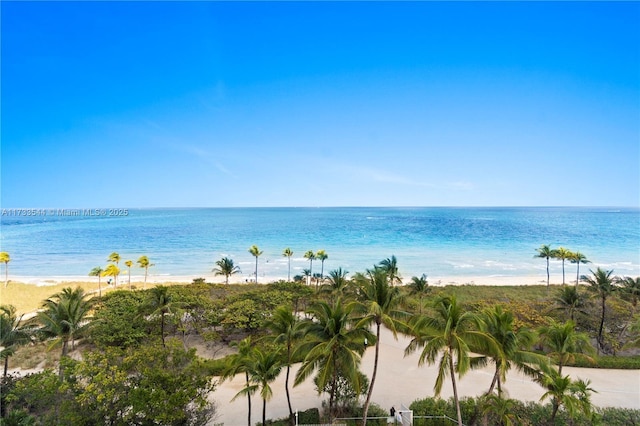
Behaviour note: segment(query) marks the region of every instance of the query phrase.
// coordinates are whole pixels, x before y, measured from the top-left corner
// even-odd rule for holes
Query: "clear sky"
[[[59,207],[394,206],[640,206],[640,2],[496,2],[372,2],[1,2],[1,207]]]

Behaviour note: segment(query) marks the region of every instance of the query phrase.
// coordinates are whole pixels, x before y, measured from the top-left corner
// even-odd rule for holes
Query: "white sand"
[[[407,406],[416,399],[432,396],[436,375],[436,365],[418,367],[419,351],[404,358],[404,350],[410,339],[399,335],[395,341],[391,333],[383,328],[379,365],[372,401],[387,409],[394,405],[397,409],[402,404]],[[575,379],[579,378],[591,380],[591,386],[598,392],[592,396],[593,405],[603,407],[607,406],[640,409],[640,370],[610,370],[564,367],[563,372]],[[244,376],[238,375],[231,381],[226,382],[219,386],[212,395],[218,406],[219,416],[214,423],[222,423],[226,426],[245,425],[247,416],[247,397],[241,397],[230,403],[235,394],[244,386]],[[524,401],[538,401],[544,392],[540,386],[521,374],[513,371],[509,373],[504,387],[508,393],[509,397]],[[459,392],[461,396],[478,396],[489,388],[493,373],[492,368],[488,367],[483,369],[471,371],[459,381]],[[328,398],[327,394],[318,396],[314,389],[312,377],[296,388],[290,387],[293,409],[303,410],[314,407],[321,407],[322,400]],[[280,418],[289,415],[284,387],[285,368],[278,379],[271,384],[274,396],[267,404],[267,418]],[[373,370],[374,348],[370,348],[363,358],[361,370],[370,377]],[[253,424],[261,420],[262,400],[256,394],[252,399],[252,420]],[[451,383],[448,378],[444,385],[441,397],[446,398],[452,396]],[[293,366],[292,370],[290,386],[293,382],[297,366]]]
[[[430,286],[460,285],[546,285],[546,278],[538,276],[504,276],[500,275],[484,276],[429,276],[428,281]],[[38,285],[53,285],[68,282],[98,282],[97,277],[81,276],[50,276],[46,277],[30,276],[12,276],[10,281]],[[213,277],[210,273],[206,276],[192,275],[152,275],[147,276],[147,285],[170,282],[181,283],[192,283],[195,278],[205,278],[206,282],[223,284],[225,281],[223,276]],[[140,288],[144,281],[144,275],[131,275],[131,283]],[[287,279],[285,277],[275,277],[259,277],[259,283],[263,284]],[[242,284],[252,281],[246,281],[246,277],[230,276],[229,282],[235,284]],[[128,285],[128,277],[126,272],[118,277],[118,286]],[[105,286],[108,277],[103,277],[101,281]],[[408,284],[411,279],[405,279],[403,284]],[[551,284],[561,284],[552,282]]]

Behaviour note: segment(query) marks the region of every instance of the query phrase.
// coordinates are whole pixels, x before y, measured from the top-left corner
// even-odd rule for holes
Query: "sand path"
[[[391,333],[383,328],[378,375],[374,388],[372,400],[385,409],[403,404],[407,406],[416,399],[433,395],[433,387],[436,376],[436,366],[418,366],[419,351],[404,358],[404,348],[408,345],[409,339],[400,335],[395,341]],[[574,378],[591,379],[591,386],[598,392],[591,397],[594,405],[603,407],[610,406],[640,409],[640,370],[608,370],[564,367],[563,372]],[[241,397],[230,403],[233,397],[243,386],[244,376],[237,377],[218,386],[212,396],[218,406],[219,415],[213,424],[224,423],[225,426],[247,425],[247,397]],[[526,377],[516,372],[509,372],[505,387],[510,397],[524,401],[538,401],[544,392],[541,387]],[[488,367],[483,369],[471,371],[459,381],[460,396],[477,396],[486,391],[491,383],[493,371]],[[311,378],[301,385],[291,389],[291,397],[293,409],[304,410],[313,407],[321,407],[322,399],[326,399],[327,395],[317,396]],[[274,396],[267,404],[267,418],[281,418],[288,414],[287,402],[284,388],[285,374],[284,368],[278,379],[272,385]],[[370,348],[362,359],[362,370],[369,378],[373,372],[374,349]],[[262,401],[257,394],[252,399],[252,425],[261,420],[262,410]],[[448,399],[452,394],[450,380],[446,381],[441,396]],[[291,382],[297,370],[297,366],[292,367]]]

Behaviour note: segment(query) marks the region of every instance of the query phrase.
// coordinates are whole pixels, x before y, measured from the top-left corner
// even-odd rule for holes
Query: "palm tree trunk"
[[[164,312],[162,312],[161,317],[161,336],[163,347],[166,347],[165,343],[164,334]]]
[[[494,375],[489,389],[486,393],[485,395],[490,395],[493,391],[499,378],[499,367],[496,363],[496,367]]]
[[[8,263],[9,262],[5,263],[5,288],[7,287],[8,283]]]
[[[547,293],[549,290],[550,281],[549,264],[549,257],[547,257],[547,263],[546,267],[547,277]]]
[[[262,419],[262,426],[265,426],[266,420],[266,399],[263,398],[263,402]]]
[[[4,362],[4,371],[3,376],[6,378],[8,370],[8,358],[10,357],[6,356]]]
[[[132,289],[131,286],[130,270],[129,268],[128,275],[128,283],[130,291]]]
[[[290,276],[290,268],[291,256],[288,256],[288,280],[286,281],[290,282],[291,281]]]
[[[577,264],[577,268],[576,283],[576,287],[578,286],[579,280],[579,269],[580,261],[578,261]]]
[[[288,384],[289,383],[290,369],[291,357],[290,355],[291,345],[290,342],[287,346],[287,364],[288,362],[285,383],[285,389],[287,400],[289,412],[289,419],[291,424],[293,424],[294,418],[291,404],[290,400],[290,396]]]
[[[555,418],[559,408],[559,404],[554,396],[552,403],[552,408],[553,406],[550,422],[552,425],[555,424]]]
[[[600,354],[600,350],[603,346],[602,336],[603,334],[603,328],[605,319],[606,301],[606,297],[603,296],[601,299],[602,299],[602,308],[601,319],[599,328],[598,339],[598,355]]]
[[[378,363],[379,358],[379,354],[380,334],[381,326],[380,322],[376,322],[376,344],[375,349],[374,368],[370,385],[368,391],[366,400],[363,409],[363,426],[366,426],[367,420],[367,416],[369,407],[374,385],[376,379]]]
[[[248,426],[251,426],[251,397],[250,393],[247,393],[248,403]],[[249,385],[249,377],[248,372],[245,372],[245,376],[247,388]]]
[[[566,260],[562,259],[562,263],[563,279],[563,285],[565,285],[565,261]]]
[[[449,347],[449,365],[452,382],[453,389],[454,399],[456,406],[458,426],[464,426],[462,422],[461,412],[458,394],[456,381],[455,376],[455,372],[453,360],[453,353]]]
[[[255,274],[255,282],[257,285],[258,279],[257,281],[258,273],[258,258],[256,255],[256,259]]]

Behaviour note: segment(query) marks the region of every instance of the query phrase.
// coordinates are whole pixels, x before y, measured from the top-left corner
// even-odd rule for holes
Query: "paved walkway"
[[[419,351],[404,358],[404,350],[410,340],[400,335],[396,342],[390,332],[383,328],[378,374],[374,388],[372,400],[386,410],[393,406],[397,408],[402,404],[408,405],[416,399],[432,396],[436,375],[436,365],[418,367]],[[591,397],[595,406],[610,406],[640,409],[640,370],[608,370],[564,367],[563,372],[575,379],[579,378],[591,380],[591,386],[598,392]],[[212,395],[218,406],[219,415],[214,423],[222,423],[226,426],[242,426],[247,424],[247,397],[240,397],[234,401],[229,402],[244,385],[244,376],[239,376],[220,385]],[[525,376],[513,371],[509,373],[504,387],[511,398],[526,401],[538,401],[544,392],[542,388]],[[293,379],[298,366],[291,369],[290,390],[293,409],[303,410],[314,407],[321,407],[322,399],[327,399],[326,395],[318,396],[314,389],[312,377],[298,387],[292,388]],[[459,391],[461,396],[478,396],[489,388],[493,374],[491,366],[482,369],[470,371],[459,382]],[[267,418],[281,418],[288,414],[287,402],[284,387],[285,369],[272,385],[273,397],[267,404]],[[262,410],[262,400],[256,394],[252,399],[252,425],[261,420]],[[363,358],[362,371],[370,377],[373,370],[374,349],[370,348]],[[449,398],[452,394],[450,381],[446,380],[441,397]]]

